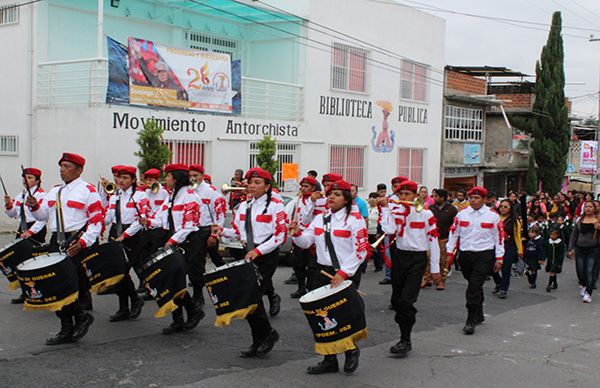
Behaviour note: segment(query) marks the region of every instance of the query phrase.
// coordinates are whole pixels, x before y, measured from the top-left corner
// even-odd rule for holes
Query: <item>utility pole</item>
[[[599,178],[598,174],[600,171],[600,159],[598,156],[598,152],[596,152],[596,160],[597,160],[596,167],[596,174],[593,175],[592,183],[593,183],[592,187],[594,194],[594,198],[595,200],[600,192],[600,188],[595,187],[597,182]],[[598,122],[598,127],[595,131],[595,140],[598,141],[598,132],[600,129],[600,78],[599,81],[599,85],[598,108],[598,112],[597,116]],[[600,42],[600,38],[594,38],[592,34],[589,40],[591,42]]]

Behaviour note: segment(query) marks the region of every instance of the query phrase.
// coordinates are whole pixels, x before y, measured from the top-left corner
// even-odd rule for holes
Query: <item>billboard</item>
[[[595,175],[597,167],[597,152],[598,150],[597,141],[581,141],[580,164],[579,173],[583,175]]]

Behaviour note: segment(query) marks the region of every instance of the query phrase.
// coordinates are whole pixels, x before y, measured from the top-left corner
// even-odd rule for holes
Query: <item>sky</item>
[[[500,22],[444,12],[438,9],[450,10],[457,12],[537,23],[550,24],[553,12],[560,11],[562,15],[565,58],[566,94],[573,101],[572,114],[581,117],[597,116],[600,66],[600,41],[590,42],[590,34],[600,39],[600,0],[409,0],[395,0],[399,3],[417,8],[440,17],[446,20],[446,63],[450,65],[463,66],[480,66],[484,65],[504,67],[531,75],[535,75],[535,64],[547,39],[549,26],[529,24],[518,22]]]

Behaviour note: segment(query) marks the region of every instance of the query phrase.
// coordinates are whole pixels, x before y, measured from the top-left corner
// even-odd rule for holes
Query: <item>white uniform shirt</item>
[[[105,224],[108,225],[112,223],[116,224],[116,204],[118,199],[120,199],[120,216],[122,225],[130,225],[127,229],[123,231],[123,237],[127,238],[132,236],[139,232],[142,228],[139,217],[140,213],[144,218],[149,212],[149,202],[144,191],[137,190],[133,196],[133,200],[131,200],[132,186],[125,192],[120,190],[110,198],[109,204],[105,219]]]
[[[152,193],[151,189],[147,188],[145,192],[150,204],[151,210],[149,217],[153,216],[160,210],[162,206],[169,197],[169,193],[161,186],[157,192],[158,193]]]
[[[222,195],[212,186],[205,182],[201,182],[196,189],[196,193],[201,200],[201,213],[200,226],[203,227],[214,225],[223,226],[226,210],[226,202]]]
[[[478,252],[488,250],[495,249],[495,255],[497,260],[502,260],[504,255],[503,234],[502,223],[498,214],[490,209],[486,206],[482,206],[478,211],[469,206],[458,213],[450,230],[449,239],[447,245],[447,252],[452,254],[460,238],[460,251],[473,251]]]
[[[163,205],[160,211],[152,218],[148,219],[149,226],[154,228],[161,227],[169,231],[169,221],[168,212],[171,207],[174,226],[175,233],[169,239],[168,244],[175,245],[184,242],[189,234],[198,230],[201,212],[200,209],[200,199],[195,193],[195,191],[188,186],[183,186],[177,193],[174,199],[172,195]]]
[[[17,218],[20,222],[20,207],[26,200],[29,195],[27,191],[25,190],[15,196],[9,207],[5,209],[5,213],[11,218]],[[28,223],[35,222],[28,230],[31,234],[36,234],[40,232],[45,225],[45,221],[37,221],[28,206],[24,205],[25,220]],[[39,204],[46,194],[43,189],[34,186],[29,189],[32,194],[38,201]]]
[[[45,196],[41,202],[38,209],[32,212],[37,221],[44,221],[48,220],[48,228],[50,232],[57,232],[56,212],[55,207],[59,190],[62,188],[60,199],[61,199],[64,228],[64,232],[73,232],[77,231],[87,224],[87,228],[79,241],[83,247],[90,246],[96,242],[102,230],[103,220],[103,209],[100,197],[93,185],[87,183],[80,178],[78,178],[67,184],[58,185],[52,188]]]
[[[369,244],[367,231],[364,219],[358,212],[352,212],[347,218],[345,209],[343,208],[331,215],[330,228],[330,235],[340,267],[338,274],[341,274],[344,278],[348,278],[354,275],[367,256]],[[317,262],[322,265],[328,266],[332,266],[332,263],[325,239],[324,220],[324,215],[320,213],[311,223],[306,230],[302,231],[298,236],[294,236],[293,240],[296,245],[304,249],[308,249],[311,245],[316,244]]]
[[[260,255],[265,255],[273,251],[286,241],[287,235],[286,215],[284,206],[282,201],[273,195],[265,213],[265,208],[267,199],[267,195],[263,194],[260,198],[242,202],[232,222],[232,228],[227,228],[223,229],[223,235],[230,238],[237,238],[243,242],[247,241],[246,229],[245,224],[247,207],[250,206],[253,237],[255,245],[255,251]]]

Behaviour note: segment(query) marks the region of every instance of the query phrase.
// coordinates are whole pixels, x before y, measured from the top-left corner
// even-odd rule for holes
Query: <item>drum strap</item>
[[[19,232],[24,232],[28,229],[27,224],[26,215],[24,206],[25,206],[26,193],[24,191],[23,193],[23,200],[21,201],[20,210],[20,217]]]
[[[121,196],[119,195],[118,194],[116,201],[115,209],[116,227],[116,237],[118,237],[122,235],[123,231],[123,227],[121,217],[121,208],[120,204],[121,200]]]
[[[248,252],[254,250],[255,246],[252,225],[252,219],[251,210],[252,204],[253,202],[248,201],[247,203],[245,223],[246,238],[247,250]]]
[[[56,198],[55,208],[56,214],[56,221],[57,243],[61,249],[66,249],[66,239],[64,226],[64,222],[62,210],[61,192],[65,186],[63,185],[58,191]]]
[[[330,214],[323,219],[324,224],[325,240],[327,248],[332,264],[332,266],[336,272],[340,270],[340,266],[339,261],[336,254],[334,246],[331,239],[331,228],[330,224],[331,218],[331,214]]]
[[[175,200],[175,196],[178,192],[174,192],[172,196],[170,197],[167,214],[167,220],[169,224],[169,228],[168,229],[171,236],[175,233],[175,228],[173,216],[172,211],[172,207]]]

